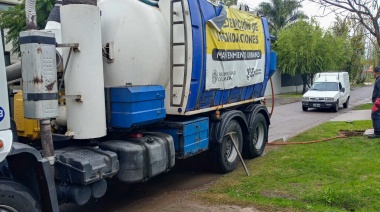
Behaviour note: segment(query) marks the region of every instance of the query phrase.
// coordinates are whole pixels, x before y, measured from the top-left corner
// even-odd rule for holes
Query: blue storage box
[[[158,131],[166,133],[171,135],[174,140],[174,144],[176,152],[176,158],[183,159],[199,153],[208,149],[209,143],[209,117],[200,117],[191,120],[183,121],[163,121],[160,123],[161,127]]]
[[[164,87],[157,85],[150,86],[141,86],[119,87],[114,87],[110,88],[111,116],[110,126],[120,128],[130,128],[136,126],[141,126],[158,122],[166,117],[166,112],[164,104],[165,92]]]

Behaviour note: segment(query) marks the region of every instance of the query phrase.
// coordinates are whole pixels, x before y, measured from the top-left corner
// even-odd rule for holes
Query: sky
[[[318,4],[306,0],[302,2],[302,6],[304,6],[300,9],[305,12],[309,17],[314,17],[318,20],[321,27],[325,29],[327,29],[332,23],[335,19],[335,15],[333,14],[328,14],[328,11],[323,11]],[[269,2],[269,0],[238,0],[239,3],[243,3],[248,5],[251,8],[255,8],[262,2]]]

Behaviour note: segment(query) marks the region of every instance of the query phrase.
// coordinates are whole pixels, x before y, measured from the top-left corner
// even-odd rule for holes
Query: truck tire
[[[309,110],[308,109],[308,107],[302,106],[302,110],[305,111]]]
[[[336,103],[336,105],[332,107],[332,111],[334,112],[338,112],[339,110],[339,99]]]
[[[244,144],[243,153],[246,158],[248,158],[252,159],[261,156],[264,151],[268,138],[268,124],[263,114],[259,113],[251,120],[251,121],[249,125],[250,133],[249,131],[246,140],[245,138]]]
[[[40,205],[36,200],[30,190],[21,184],[11,180],[0,179],[0,211],[13,212],[17,211],[18,212],[37,212],[41,211]]]
[[[343,104],[343,108],[348,108],[349,102],[349,98],[351,97],[348,97],[346,102]]]
[[[211,149],[216,165],[217,170],[222,173],[227,173],[233,171],[237,166],[240,160],[235,148],[230,137],[226,134],[233,132],[234,141],[235,140],[240,152],[242,151],[243,143],[243,137],[241,128],[239,124],[236,120],[231,120],[227,125],[223,131],[221,132],[223,137],[222,142],[213,144]]]

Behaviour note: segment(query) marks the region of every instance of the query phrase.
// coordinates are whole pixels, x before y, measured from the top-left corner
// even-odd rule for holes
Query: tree
[[[211,2],[215,3],[219,3],[227,6],[236,5],[237,5],[237,0],[211,0]]]
[[[307,18],[307,17],[303,12],[299,10],[302,6],[299,1],[295,0],[272,0],[269,2],[261,2],[256,10],[260,13],[266,16],[271,24],[274,26],[275,30],[278,30],[298,20],[303,18]]]
[[[20,51],[19,44],[18,39],[19,41],[19,33],[26,29],[25,3],[25,0],[20,4],[15,6],[8,9],[9,10],[0,11],[0,28],[8,30],[7,34],[5,36],[6,43],[11,43],[12,47],[11,52],[14,53],[19,53]],[[37,24],[40,30],[45,27],[47,21],[46,21],[49,15],[55,4],[55,0],[37,0],[36,4],[37,20]]]
[[[330,9],[338,14],[344,13],[346,11],[355,14],[354,18],[359,21],[366,30],[375,37],[378,45],[380,46],[380,28],[379,24],[380,18],[380,8],[378,0],[309,0],[313,2],[319,3],[322,7]]]
[[[353,19],[352,20],[349,15],[344,18],[337,17],[336,20],[331,28],[332,33],[336,36],[346,37],[349,46],[351,46],[352,52],[350,60],[349,59],[343,69],[348,71],[352,80],[356,80],[357,83],[361,83],[365,80],[365,76],[363,73],[364,67],[365,45],[365,30],[363,26],[358,23]]]
[[[342,69],[346,62],[350,59],[351,51],[349,47],[347,47],[347,42],[345,38],[335,36],[331,33],[324,33],[322,29],[313,21],[309,22],[303,21],[299,21],[280,31],[277,42],[276,50],[278,53],[279,69],[284,73],[294,76],[299,73],[303,81],[303,94],[306,90],[307,78],[314,73],[330,70],[337,70]]]

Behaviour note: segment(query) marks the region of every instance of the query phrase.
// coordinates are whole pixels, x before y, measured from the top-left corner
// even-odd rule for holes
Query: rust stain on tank
[[[37,49],[37,53],[42,53],[42,51],[41,47],[38,47]]]
[[[45,86],[48,92],[49,91],[53,90],[53,87],[56,81],[54,79],[54,81],[46,86]]]
[[[39,76],[33,78],[33,82],[34,84],[43,83],[43,78],[41,74],[41,77],[37,77]]]

